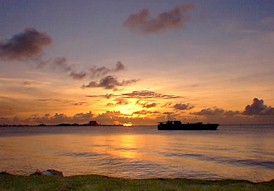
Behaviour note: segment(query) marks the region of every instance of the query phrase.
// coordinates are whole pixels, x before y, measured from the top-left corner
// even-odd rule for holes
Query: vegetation
[[[221,190],[226,191],[274,191],[274,181],[258,183],[253,183],[248,181],[234,180],[220,180],[216,181],[204,180],[176,179],[148,179],[138,180],[114,178],[93,175],[79,176],[64,177],[42,176],[16,176],[5,173],[1,173],[0,176],[0,191],[67,191],[71,190],[80,191],[128,191],[182,191],[180,190],[189,191],[217,191]]]

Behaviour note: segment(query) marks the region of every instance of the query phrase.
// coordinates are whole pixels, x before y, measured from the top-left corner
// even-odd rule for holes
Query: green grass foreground
[[[234,180],[220,180],[216,181],[204,180],[178,179],[141,179],[143,180],[112,178],[101,176],[93,175],[77,176],[63,177],[41,176],[17,176],[5,174],[0,174],[0,191],[67,191],[71,190],[80,191],[116,191],[120,190],[127,191],[179,191],[183,190],[188,191],[217,191],[221,190],[226,191],[274,191],[274,181],[258,183],[253,183],[248,181]]]

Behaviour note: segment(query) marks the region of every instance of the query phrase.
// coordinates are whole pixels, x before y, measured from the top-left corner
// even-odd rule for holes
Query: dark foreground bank
[[[64,191],[73,190],[90,191],[88,190],[97,191],[108,191],[112,190],[135,191],[145,190],[150,191],[177,191],[181,190],[196,191],[201,190],[205,191],[209,190],[240,191],[274,191],[274,180],[268,182],[254,183],[248,181],[236,180],[220,180],[216,181],[204,180],[178,179],[152,179],[134,180],[128,179],[112,178],[94,175],[76,176],[65,177],[43,176],[17,176],[6,174],[0,174],[0,191],[23,191],[27,190],[44,191],[50,190],[51,191]]]

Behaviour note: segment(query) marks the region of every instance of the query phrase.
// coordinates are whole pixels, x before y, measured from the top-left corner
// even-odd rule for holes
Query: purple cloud
[[[103,78],[98,82],[94,81],[92,81],[86,85],[82,85],[82,88],[92,88],[101,87],[105,89],[110,89],[117,90],[117,87],[120,86],[125,86],[130,85],[137,82],[139,80],[134,79],[130,80],[124,80],[120,82],[114,77],[112,76],[107,76]]]
[[[263,100],[261,99],[260,101],[258,98],[254,98],[253,101],[254,102],[250,105],[248,105],[246,106],[244,111],[243,112],[244,115],[274,115],[274,108],[270,106],[265,105]]]
[[[200,110],[202,111],[190,113],[195,115],[210,116],[220,116],[218,115],[230,116],[239,115],[240,113],[239,111],[223,110],[225,109],[217,108],[209,108],[205,109]]]
[[[148,9],[144,9],[135,14],[130,15],[127,20],[123,23],[124,26],[137,31],[145,33],[156,33],[161,32],[166,30],[182,28],[186,26],[186,24],[190,21],[191,17],[191,13],[195,7],[194,4],[183,4],[175,7],[171,10],[160,14],[156,17],[154,18],[150,17],[150,12]]]
[[[2,58],[8,60],[25,60],[38,57],[42,55],[43,51],[43,48],[48,45],[51,44],[52,40],[50,36],[46,33],[40,32],[33,28],[27,28],[22,32],[13,36],[9,39],[3,42],[0,42],[0,58]]]
[[[71,72],[69,76],[73,78],[73,79],[80,80],[86,77],[87,75],[87,73],[83,72]]]
[[[108,74],[108,73],[113,72],[117,72],[125,70],[126,67],[125,66],[122,62],[118,61],[115,66],[116,67],[110,68],[108,68],[104,66],[100,67],[97,67],[95,66],[90,69],[90,74],[91,78],[101,77]]]

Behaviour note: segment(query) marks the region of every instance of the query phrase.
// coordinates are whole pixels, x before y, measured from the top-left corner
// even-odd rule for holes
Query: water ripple
[[[59,156],[63,156],[74,157],[78,158],[79,157],[94,157],[105,156],[105,154],[98,153],[92,152],[57,152],[56,155]]]
[[[226,163],[236,165],[238,165],[255,166],[263,167],[269,169],[274,169],[274,161],[267,161],[252,159],[238,159],[230,157],[212,156],[207,155],[203,154],[194,154],[176,153],[164,153],[163,152],[164,156],[171,157],[183,157],[194,158],[200,160],[208,161],[212,161],[220,163]]]

